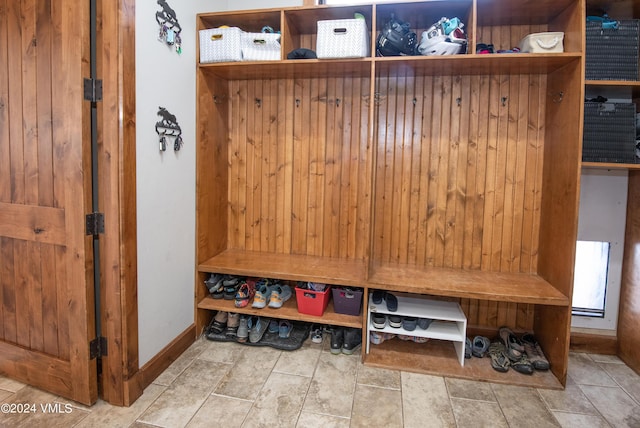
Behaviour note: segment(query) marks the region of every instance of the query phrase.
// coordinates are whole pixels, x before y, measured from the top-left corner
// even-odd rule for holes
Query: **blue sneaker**
[[[292,296],[292,292],[290,286],[286,285],[277,284],[272,291],[269,302],[269,308],[281,308],[284,302],[286,302]]]
[[[256,343],[260,341],[264,335],[268,328],[270,323],[270,319],[266,318],[259,317],[250,319],[249,340],[250,343]]]
[[[257,308],[262,308],[266,307],[270,300],[271,295],[273,288],[269,280],[265,279],[260,279],[256,285],[256,289],[252,305],[252,307]]]

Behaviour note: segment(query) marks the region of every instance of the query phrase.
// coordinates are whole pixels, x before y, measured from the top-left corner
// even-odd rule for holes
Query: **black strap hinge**
[[[90,359],[100,358],[100,357],[108,355],[107,350],[107,338],[100,336],[90,342]]]
[[[86,235],[96,235],[103,234],[105,230],[104,223],[104,213],[95,212],[86,215]]]
[[[103,84],[102,80],[98,79],[84,78],[84,99],[93,102],[102,101],[103,93]]]

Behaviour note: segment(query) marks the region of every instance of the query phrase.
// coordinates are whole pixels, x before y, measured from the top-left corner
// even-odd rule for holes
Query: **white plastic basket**
[[[561,53],[564,51],[563,46],[564,32],[544,32],[542,33],[533,33],[528,35],[520,41],[519,46],[522,53]]]
[[[224,62],[231,61],[242,61],[241,38],[242,31],[236,27],[229,28],[219,28],[203,30],[199,30],[200,56],[200,63]]]
[[[318,58],[328,59],[331,58],[352,58],[365,57],[369,55],[369,35],[365,20],[361,19],[344,19],[340,20],[326,20],[318,21],[317,26],[318,30],[316,48],[316,54]]]
[[[281,60],[281,55],[280,34],[270,33],[242,33],[241,38],[242,52],[243,60],[248,61],[260,61]]]

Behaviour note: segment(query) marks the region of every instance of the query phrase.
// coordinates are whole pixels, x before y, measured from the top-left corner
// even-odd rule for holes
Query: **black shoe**
[[[331,354],[338,354],[340,353],[344,343],[344,339],[345,333],[344,328],[340,327],[333,327],[331,335]]]
[[[386,307],[387,305],[387,310],[391,312],[396,312],[398,307],[398,301],[396,297],[392,294],[388,293],[386,293],[385,297]]]
[[[362,340],[362,334],[361,329],[349,328],[344,331],[344,342],[341,350],[343,354],[349,355],[353,354],[354,350],[358,348],[361,344]]]
[[[381,304],[384,299],[386,293],[384,291],[380,290],[375,290],[374,292],[373,290],[372,300],[374,304]]]

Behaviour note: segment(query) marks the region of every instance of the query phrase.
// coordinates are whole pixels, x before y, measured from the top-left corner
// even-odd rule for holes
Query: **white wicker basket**
[[[369,56],[369,35],[365,20],[361,19],[344,19],[340,20],[324,20],[316,22],[318,30],[316,52],[317,57],[326,59],[333,58],[352,58],[365,57]]]
[[[270,33],[242,33],[241,38],[242,52],[243,60],[248,61],[260,61],[281,60],[281,55],[280,34]]]
[[[200,54],[200,63],[222,62],[233,61],[242,61],[241,38],[242,31],[236,27],[229,28],[221,28],[202,30],[199,31]]]
[[[530,34],[523,38],[519,44],[520,52],[527,53],[561,53],[564,51],[563,46],[564,32],[545,32],[543,33],[536,33]]]

